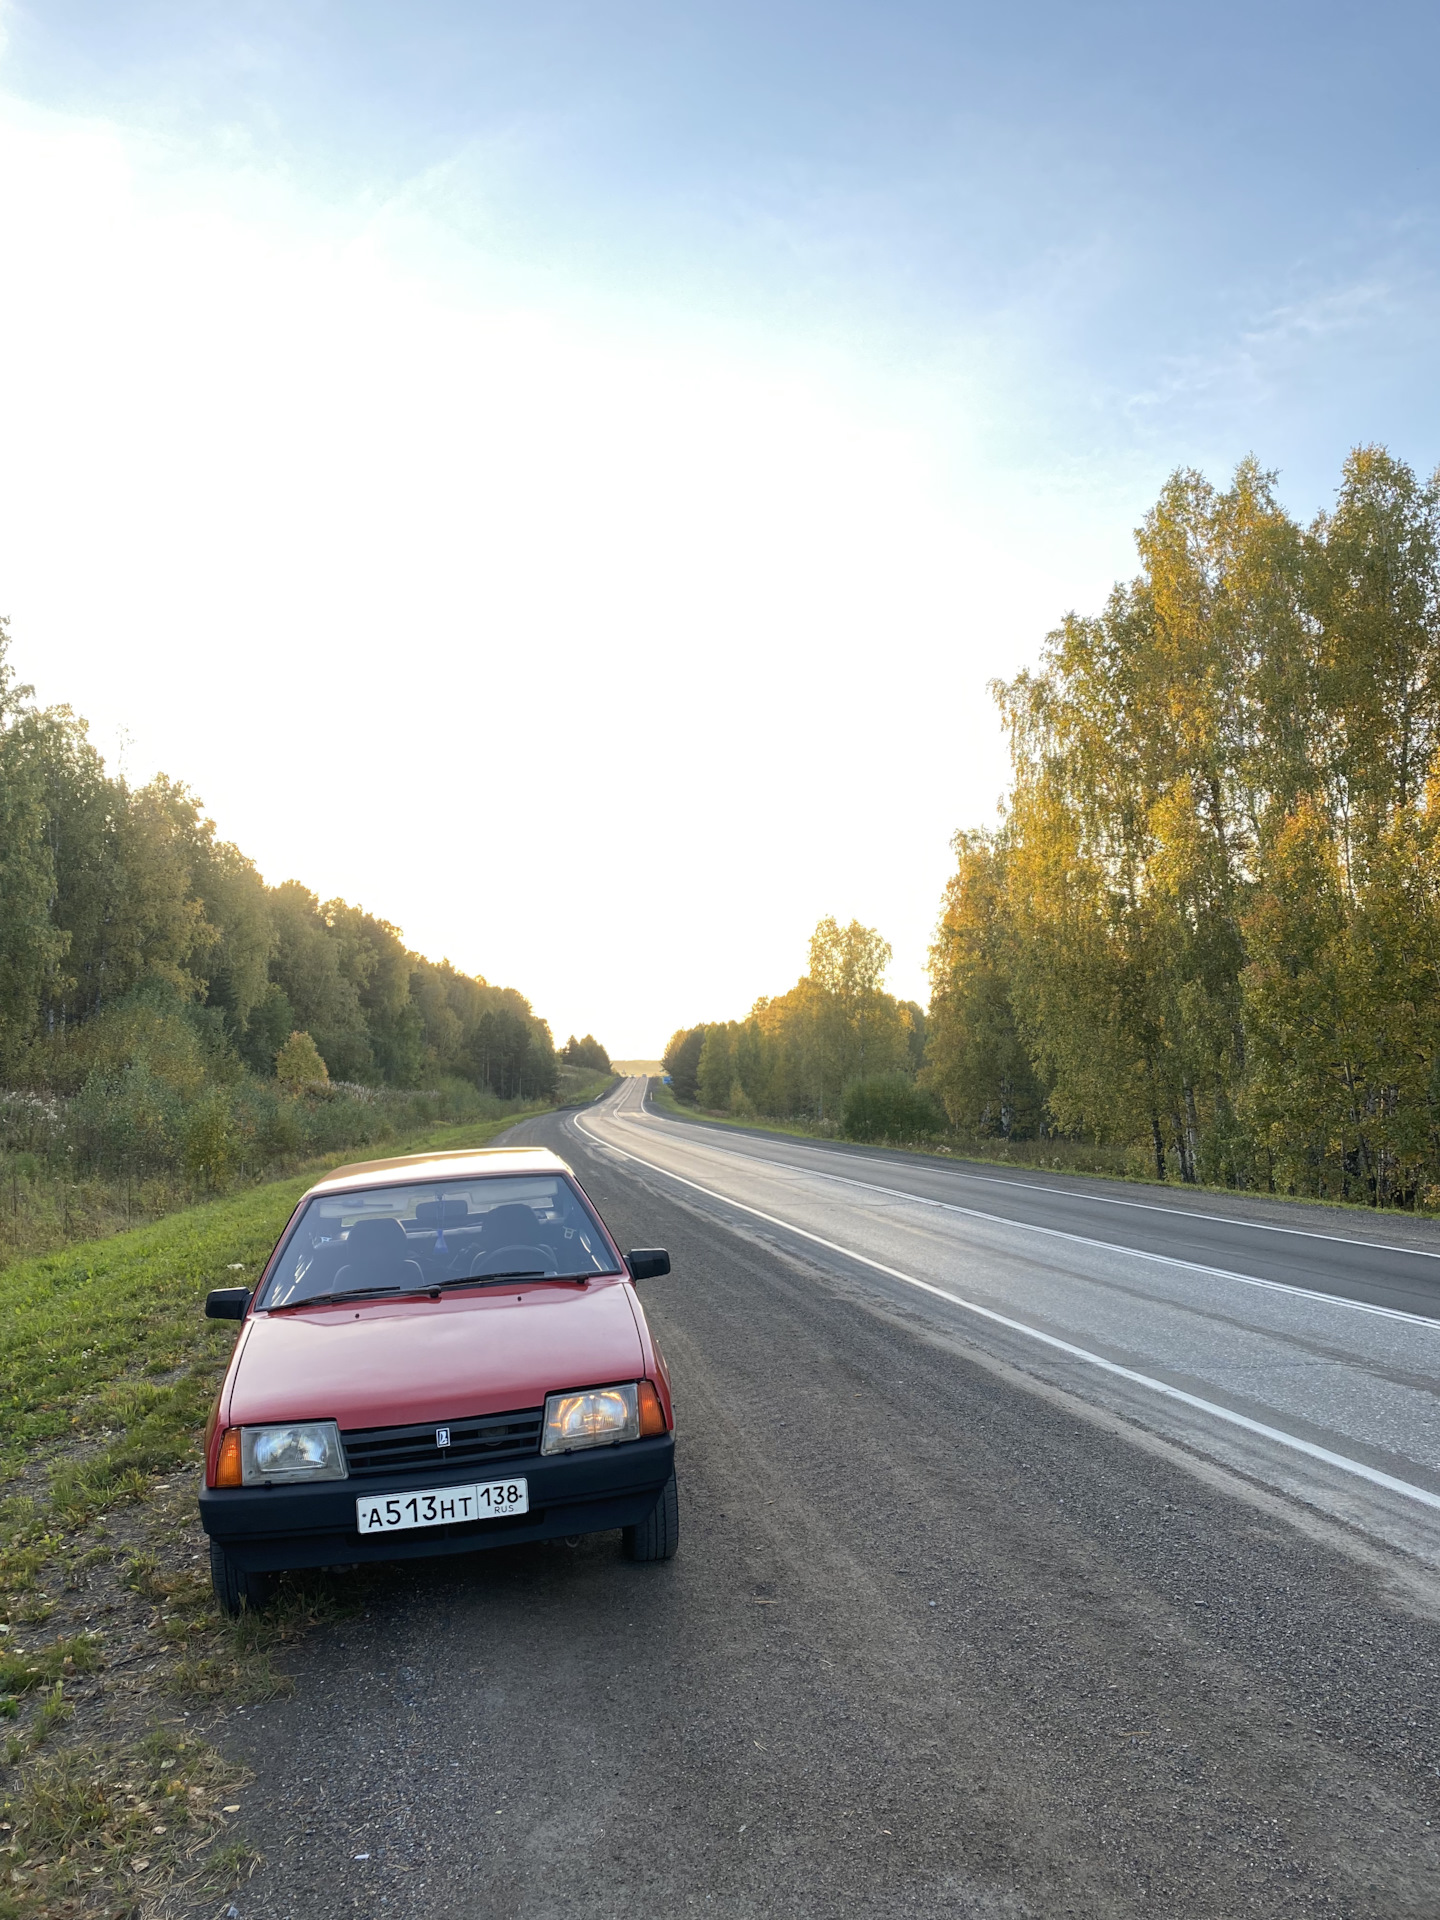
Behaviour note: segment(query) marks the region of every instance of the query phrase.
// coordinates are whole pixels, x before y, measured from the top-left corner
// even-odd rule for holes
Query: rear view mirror
[[[229,1287],[211,1290],[207,1295],[205,1311],[206,1318],[242,1320],[245,1316],[251,1297],[251,1290],[244,1287]]]
[[[626,1259],[632,1279],[636,1281],[668,1275],[671,1270],[670,1256],[665,1249],[637,1249],[628,1253]]]

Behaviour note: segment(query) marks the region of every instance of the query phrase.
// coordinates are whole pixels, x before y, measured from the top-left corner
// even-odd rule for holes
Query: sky
[[[1174,467],[1224,476],[1253,451],[1304,518],[1330,501],[1348,448],[1376,440],[1427,472],[1439,461],[1440,13],[1424,5],[819,3],[372,0],[12,0],[0,6],[0,584],[20,677],[85,715],[111,765],[183,779],[272,883],[293,876],[396,922],[413,948],[525,992],[558,1035],[593,1030],[617,1057],[655,1057],[678,1025],[733,1016],[793,983],[822,914],[877,926],[894,946],[891,989],[919,1001],[954,830],[994,821],[1007,759],[988,684],[1034,661],[1047,631],[1134,570],[1133,530]]]

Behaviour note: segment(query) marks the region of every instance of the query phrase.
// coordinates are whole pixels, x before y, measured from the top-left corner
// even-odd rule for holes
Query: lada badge
[[[435,1431],[435,1443],[438,1448],[448,1448],[451,1443],[449,1427],[438,1427]]]

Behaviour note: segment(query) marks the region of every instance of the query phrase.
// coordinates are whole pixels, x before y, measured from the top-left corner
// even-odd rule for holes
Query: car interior
[[[377,1292],[420,1287],[440,1281],[508,1275],[549,1278],[615,1271],[613,1257],[589,1214],[563,1182],[548,1182],[532,1201],[503,1198],[491,1206],[473,1206],[466,1195],[427,1196],[366,1194],[364,1200],[389,1202],[397,1209],[344,1220],[330,1212],[308,1226],[309,1208],[290,1237],[262,1304],[266,1308],[300,1304],[318,1295]]]

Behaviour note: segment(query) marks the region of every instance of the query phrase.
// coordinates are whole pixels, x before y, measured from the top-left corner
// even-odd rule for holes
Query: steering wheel
[[[469,1272],[472,1277],[480,1277],[486,1274],[512,1272],[528,1274],[538,1270],[542,1277],[557,1277],[558,1265],[555,1253],[548,1245],[530,1243],[516,1243],[480,1252],[471,1260]]]

